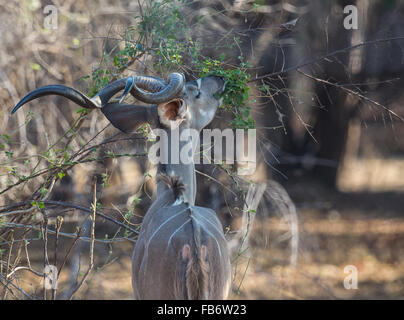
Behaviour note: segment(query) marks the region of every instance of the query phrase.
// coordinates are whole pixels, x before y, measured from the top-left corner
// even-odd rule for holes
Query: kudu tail
[[[208,299],[208,263],[206,262],[207,248],[205,245],[199,246],[201,247],[185,244],[182,249],[182,260],[185,265],[185,287],[183,291],[186,295],[185,299],[192,300],[204,300]]]

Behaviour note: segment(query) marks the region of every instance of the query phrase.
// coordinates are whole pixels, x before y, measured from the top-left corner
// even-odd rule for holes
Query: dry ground
[[[336,192],[310,182],[286,186],[294,201],[299,206],[300,246],[297,268],[289,266],[290,251],[286,242],[281,243],[278,236],[287,229],[280,219],[274,217],[256,223],[256,228],[251,243],[253,250],[253,256],[245,273],[248,258],[240,259],[232,299],[404,299],[404,216],[400,212],[404,200],[401,194],[345,194]],[[107,246],[97,245],[96,264],[101,267],[94,272],[76,295],[76,299],[132,299],[130,279],[131,266],[130,262],[132,247],[131,242],[113,246],[111,257]],[[359,274],[358,290],[346,290],[343,285],[345,275],[343,268],[349,264],[357,267]],[[25,288],[30,291],[40,289],[40,281],[25,272],[20,274]],[[60,285],[62,290],[67,275],[63,273]],[[83,256],[83,271],[88,257]]]

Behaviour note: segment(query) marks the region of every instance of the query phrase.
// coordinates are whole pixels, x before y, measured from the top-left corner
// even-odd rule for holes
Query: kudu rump
[[[188,159],[184,162],[182,158],[177,162],[172,159],[172,140],[191,128],[199,132],[212,121],[220,104],[219,97],[223,93],[225,84],[221,77],[210,76],[185,83],[183,74],[171,73],[168,82],[154,77],[136,76],[120,79],[103,88],[95,97],[91,98],[72,88],[61,85],[46,86],[33,91],[24,97],[13,109],[12,113],[31,100],[47,95],[61,95],[86,108],[99,108],[111,123],[117,128],[126,133],[133,132],[143,123],[148,123],[151,127],[164,130],[168,138],[167,148],[162,148],[159,153],[166,153],[168,161],[158,166],[158,178],[156,198],[144,218],[140,234],[135,246],[132,262],[132,282],[135,299],[224,299],[228,297],[231,286],[231,268],[228,245],[224,235],[222,226],[214,211],[207,208],[195,206],[196,180],[193,158],[195,146],[191,147]],[[151,105],[143,106],[120,103],[129,92],[137,99]],[[180,139],[178,149],[192,143],[192,137],[185,134],[186,139]],[[109,102],[111,98],[124,89],[120,102]]]

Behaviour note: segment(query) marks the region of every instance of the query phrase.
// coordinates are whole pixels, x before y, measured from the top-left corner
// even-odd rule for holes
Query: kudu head
[[[193,81],[185,82],[182,75],[177,73],[170,74],[170,81],[168,85],[160,78],[157,86],[147,88],[158,92],[146,92],[137,86],[136,81],[136,77],[130,77],[116,81],[100,91],[98,100],[102,103],[106,98],[110,99],[111,93],[115,94],[117,90],[125,90],[119,102],[105,104],[102,108],[103,112],[115,127],[125,132],[131,132],[137,129],[139,125],[145,122],[149,123],[153,128],[160,128],[166,130],[189,128],[200,131],[212,121],[221,102],[220,98],[225,88],[225,84],[222,78],[215,76],[210,76],[198,79]],[[133,105],[124,105],[120,103],[129,92],[136,98],[143,102],[150,103],[151,105],[139,109]],[[170,90],[166,88],[173,83]],[[155,77],[152,81],[157,81]],[[131,107],[131,112],[127,110]],[[115,88],[112,90],[108,87]],[[160,94],[165,91],[164,95]]]
[[[225,83],[223,79],[217,76],[208,76],[193,81],[185,82],[184,76],[179,73],[171,73],[167,82],[159,78],[148,76],[133,76],[120,79],[113,82],[104,88],[95,96],[91,98],[73,88],[62,85],[51,85],[42,87],[27,94],[12,110],[12,114],[28,102],[40,97],[48,95],[57,95],[65,97],[82,107],[92,109],[100,108],[108,120],[117,128],[126,133],[134,132],[140,125],[147,123],[153,128],[163,129],[167,134],[170,141],[173,130],[178,130],[180,135],[184,129],[193,129],[199,132],[212,121],[221,102],[220,97],[224,91]],[[186,187],[185,200],[191,204],[195,202],[196,184],[194,163],[173,163],[169,157],[168,163],[159,167],[159,171],[170,176],[174,175],[180,177]],[[129,92],[134,98],[148,105],[123,104],[122,101]],[[113,96],[123,90],[123,94],[118,101],[110,102]],[[171,144],[169,140],[167,152],[171,154]],[[179,143],[184,144],[191,142],[186,140]]]

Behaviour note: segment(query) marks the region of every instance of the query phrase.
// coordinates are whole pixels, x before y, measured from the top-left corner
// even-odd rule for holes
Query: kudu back
[[[158,174],[159,178],[155,200],[144,217],[140,233],[134,249],[132,265],[132,281],[135,299],[227,299],[231,286],[231,268],[228,245],[223,232],[223,228],[215,212],[211,209],[195,206],[196,186],[195,168],[193,160],[195,147],[192,135],[188,135],[186,130],[192,129],[198,133],[211,122],[220,104],[220,96],[224,90],[224,81],[220,77],[210,76],[186,83],[183,74],[171,73],[168,82],[156,77],[134,76],[117,80],[101,90],[95,97],[91,98],[72,88],[61,85],[46,86],[30,92],[13,108],[12,113],[31,100],[47,95],[61,95],[86,108],[99,108],[111,123],[120,130],[127,133],[134,132],[142,123],[148,123],[151,127],[163,130],[168,137],[167,148],[163,148],[160,153],[166,154],[168,162],[158,165]],[[172,146],[179,142],[178,150],[192,145],[186,162],[180,157],[179,162],[172,159]],[[138,100],[150,104],[146,106],[120,103],[129,92]],[[119,102],[110,102],[113,96],[123,90],[123,94]],[[177,141],[173,138],[179,135],[184,138]]]
[[[136,243],[132,262],[133,272],[132,283],[136,299],[226,299],[229,293],[231,282],[231,271],[227,243],[223,233],[221,224],[213,210],[188,204],[181,199],[184,186],[176,178],[164,177],[167,188],[150,208],[144,220],[141,233]]]

